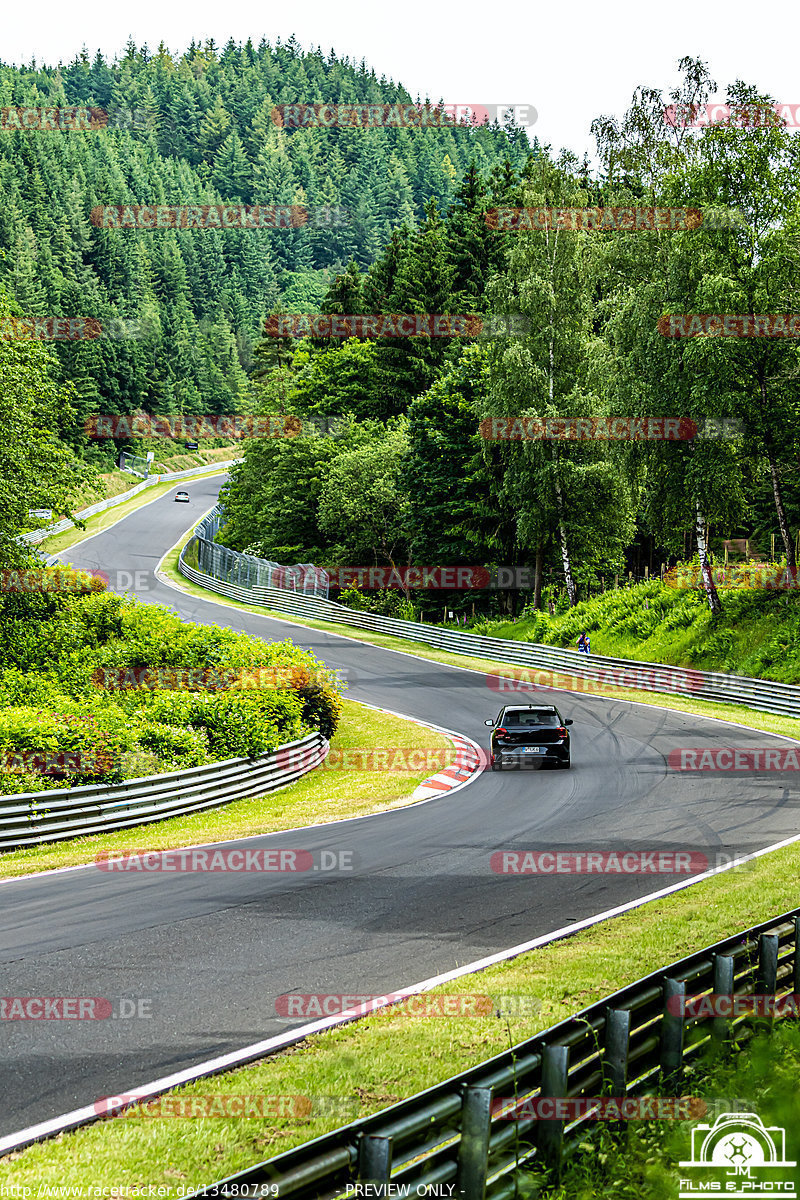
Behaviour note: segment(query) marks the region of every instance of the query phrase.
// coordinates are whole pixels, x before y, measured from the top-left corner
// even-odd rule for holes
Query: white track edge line
[[[682,881],[533,939],[391,993],[393,999],[373,1005],[375,1011],[399,1002],[405,997],[425,991],[509,960],[684,889],[766,854],[800,841],[800,834],[686,880]],[[123,1094],[127,1101],[141,1100],[271,1054],[316,1034],[351,1023],[368,1014],[355,1013],[346,1017],[339,1015],[306,1024],[293,1031],[273,1037],[130,1090]],[[0,1156],[32,1143],[101,1119],[103,1115],[92,1104],[0,1138]]]
[[[167,586],[192,599],[233,609],[233,611],[242,611],[236,609],[235,604],[241,604],[244,611],[255,616],[278,623],[290,625],[295,628],[304,629],[349,641],[387,653],[410,657],[414,658],[418,662],[428,662],[445,669],[461,671],[482,676],[492,675],[493,678],[515,678],[501,673],[496,675],[492,672],[449,663],[445,663],[414,652],[410,650],[405,651],[379,645],[374,642],[369,642],[362,639],[332,630],[323,630],[317,629],[313,626],[289,619],[289,615],[281,616],[270,615],[277,610],[268,610],[263,613],[253,610],[253,606],[248,606],[243,602],[231,602],[231,598],[222,597],[217,593],[209,592],[208,596],[198,597],[186,589],[175,583],[172,579],[165,575],[159,573],[158,578]],[[738,728],[757,732],[769,736],[783,738],[800,745],[800,739],[766,730],[762,730],[757,726],[747,725],[711,715],[689,712],[685,710],[675,709],[668,705],[656,705],[643,700],[632,700],[611,695],[593,695],[581,693],[573,693],[566,689],[553,686],[547,689],[567,695],[579,695],[583,700],[609,702],[633,705],[641,705],[645,707],[706,721],[712,721]],[[508,663],[487,659],[494,666],[500,668],[507,667],[512,670],[521,669],[520,664]],[[790,714],[776,714],[756,709],[747,710],[769,717],[773,716],[793,719]],[[654,691],[648,694],[667,696],[673,695],[677,698],[684,698],[691,700],[691,696],[680,693],[670,693]],[[453,654],[457,652],[423,643],[419,643],[432,650],[438,650],[442,653]],[[705,700],[699,697],[697,703],[718,704],[726,703],[725,701]],[[160,571],[162,561],[175,547],[167,551],[155,570]],[[398,634],[385,634],[375,631],[380,636],[389,636],[399,638]],[[636,660],[625,660],[631,662],[632,666],[643,665]],[[329,624],[324,618],[308,618]],[[472,657],[482,657],[477,652]],[[660,664],[667,667],[672,664]],[[738,705],[734,707],[748,707]],[[768,683],[773,681],[763,680]]]

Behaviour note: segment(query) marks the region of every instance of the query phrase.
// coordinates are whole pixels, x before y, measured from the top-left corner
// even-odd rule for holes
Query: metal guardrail
[[[327,572],[310,564],[285,566],[217,544],[214,539],[222,524],[222,508],[218,505],[198,523],[190,541],[181,553],[183,559],[191,546],[196,552],[199,571],[206,577],[227,586],[232,585],[249,596],[257,595],[263,588],[304,594],[316,598],[328,598],[329,578]]]
[[[518,1172],[544,1166],[557,1169],[596,1123],[587,1114],[569,1122],[526,1114],[524,1104],[512,1121],[513,1104],[541,1099],[679,1095],[685,1090],[684,1066],[697,1062],[712,1046],[724,1051],[734,1033],[742,1035],[747,1016],[705,1019],[686,1015],[684,999],[700,994],[742,997],[756,995],[782,997],[800,992],[800,907],[719,942],[647,976],[582,1010],[578,1014],[461,1074],[371,1116],[363,1118],[194,1193],[196,1197],[278,1196],[282,1200],[332,1200],[354,1184],[380,1185],[374,1195],[422,1195],[426,1186],[452,1184],[461,1200],[507,1200],[517,1194]]]
[[[355,611],[331,601],[258,586],[246,588],[212,578],[187,564],[184,557],[190,542],[179,557],[179,570],[187,578],[208,589],[234,599],[311,619],[322,620],[395,636],[457,654],[490,659],[524,668],[530,673],[522,679],[537,688],[549,687],[608,694],[609,689],[627,688],[689,696],[703,700],[736,704],[782,715],[800,716],[800,686],[736,675],[684,669],[668,665],[594,655],[587,656],[571,650],[541,644],[494,638]],[[524,699],[525,689],[513,680],[498,683],[498,694],[505,700]]]
[[[166,473],[161,475],[153,475],[141,483],[118,496],[100,502],[78,511],[75,515],[81,520],[123,503],[147,488],[159,483],[204,474],[217,469],[226,470],[241,460],[235,459],[206,464],[179,472]],[[69,517],[43,528],[21,534],[19,539],[33,545],[52,535],[73,528],[75,523]]]
[[[328,754],[329,742],[317,731],[266,754],[253,758],[239,758],[127,781],[109,787],[99,784],[40,792],[0,796],[0,850],[67,839],[75,836],[99,833],[162,820],[275,790],[292,782],[320,764]]]

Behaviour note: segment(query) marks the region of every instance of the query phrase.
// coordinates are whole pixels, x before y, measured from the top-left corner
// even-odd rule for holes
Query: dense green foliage
[[[596,178],[568,152],[553,157],[548,147],[489,176],[471,168],[448,208],[431,200],[422,225],[397,231],[381,256],[366,270],[354,259],[326,293],[324,311],[343,313],[482,313],[492,322],[488,336],[349,339],[333,348],[320,338],[285,346],[276,366],[274,346],[256,349],[265,362],[257,384],[265,410],[350,417],[349,426],[326,438],[308,427],[286,448],[253,445],[223,498],[229,519],[220,540],[277,559],[291,542],[293,559],[326,565],[479,564],[530,567],[527,599],[540,608],[545,585],[555,583],[572,606],[620,574],[700,555],[699,583],[711,614],[720,614],[722,602],[707,568],[722,552],[772,554],[794,570],[800,521],[799,340],[793,337],[664,336],[666,313],[788,313],[800,311],[800,261],[797,256],[800,143],[780,120],[740,120],[688,129],[667,124],[661,92],[640,88],[623,120],[601,117],[594,124],[602,167]],[[490,211],[507,206],[531,209],[700,209],[704,221],[676,219],[671,227],[593,228],[530,227],[511,233]],[[639,421],[639,431],[622,438],[568,434],[526,437],[524,429],[566,419],[603,423],[619,416]],[[703,62],[684,59],[682,83],[668,97],[675,104],[701,105],[716,91]],[[444,597],[449,608],[513,613],[519,597],[509,591]],[[641,432],[647,419],[682,421],[697,436],[657,440]],[[733,111],[768,109],[769,98],[738,82],[728,92]],[[442,612],[441,596],[417,595],[419,608]],[[497,331],[500,318],[519,323],[510,335]],[[516,423],[516,437],[492,435]]]
[[[342,707],[336,679],[313,656],[288,642],[268,643],[219,627],[186,624],[168,610],[106,592],[98,579],[72,572],[39,570],[40,587],[16,589],[7,574],[0,616],[0,792],[11,793],[95,782],[107,782],[234,757],[261,755],[316,728],[329,738],[335,730]],[[16,578],[29,585],[35,576],[23,573]]]
[[[59,344],[54,350],[64,376],[76,385],[75,413],[66,431],[74,446],[85,446],[82,423],[90,413],[230,413],[251,411],[248,377],[263,318],[279,304],[289,311],[316,311],[331,280],[352,258],[364,269],[380,254],[395,228],[417,224],[429,199],[447,206],[472,162],[484,173],[505,162],[523,162],[528,144],[522,129],[457,125],[416,129],[282,128],[271,116],[275,105],[303,103],[388,103],[412,101],[406,90],[367,68],[316,50],[305,54],[293,40],[286,44],[192,45],[181,55],[171,55],[162,44],[154,55],[131,43],[115,62],[83,56],[60,68],[0,66],[0,106],[96,107],[108,113],[107,128],[2,133],[0,140],[0,287],[24,316],[82,316],[97,318],[110,336]],[[96,205],[215,204],[306,205],[313,219],[296,229],[113,229],[93,226],[90,213]],[[108,443],[90,447],[101,460]]]
[[[65,443],[63,435],[73,414],[71,386],[55,383],[55,364],[52,351],[40,343],[0,340],[0,563],[11,565],[25,562],[29,552],[17,540],[20,533],[30,528],[29,508],[62,512],[68,507],[68,499],[93,477],[94,473]],[[0,322],[8,317],[8,307],[0,300]]]

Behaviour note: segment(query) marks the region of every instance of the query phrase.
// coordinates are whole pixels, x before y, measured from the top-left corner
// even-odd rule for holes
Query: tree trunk
[[[578,603],[576,587],[572,575],[567,537],[563,517],[563,498],[559,482],[556,475],[555,486],[559,518],[558,528],[562,560],[565,578],[565,584],[571,607]]]
[[[793,573],[796,569],[796,562],[794,540],[791,536],[782,495],[782,489],[779,468],[771,445],[767,445],[767,455],[770,471],[775,507],[782,539],[786,555],[787,567]]]
[[[716,587],[714,583],[708,558],[705,531],[705,519],[701,509],[700,501],[696,500],[696,536],[702,579],[711,613],[718,616],[722,611],[722,607]]]
[[[770,432],[767,430],[764,441],[771,479],[775,507],[782,539],[786,555],[787,567],[793,575],[796,570],[796,560],[794,543],[789,531],[789,527],[782,495],[782,489],[779,469]],[[763,411],[767,413],[767,393],[766,378],[762,372],[759,380]]]
[[[542,583],[544,551],[544,540],[541,536],[537,542],[535,564],[533,607],[538,611],[541,607]]]

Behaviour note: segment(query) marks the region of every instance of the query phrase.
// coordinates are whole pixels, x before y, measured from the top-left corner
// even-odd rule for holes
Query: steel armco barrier
[[[320,764],[328,754],[329,742],[318,732],[314,732],[257,758],[237,758],[153,776],[130,780],[112,786],[92,785],[34,793],[0,796],[0,850],[104,832],[159,821],[272,791],[289,784]]]
[[[458,1200],[508,1200],[527,1191],[517,1189],[519,1171],[544,1166],[557,1170],[597,1122],[583,1115],[573,1123],[524,1114],[517,1120],[504,1119],[501,1102],[608,1096],[683,1095],[687,1083],[682,1071],[715,1045],[724,1053],[733,1033],[743,1036],[746,1016],[706,1019],[685,1015],[684,998],[699,993],[742,997],[755,994],[781,998],[800,992],[800,909],[796,909],[724,940],[649,975],[495,1057],[443,1083],[194,1193],[196,1197],[278,1196],[282,1200],[329,1200],[356,1184],[380,1185],[373,1195],[424,1195],[425,1186],[451,1184]]]
[[[167,473],[152,476],[120,495],[97,503],[79,511],[75,515],[81,520],[123,503],[150,487],[159,483],[226,470],[241,460],[236,459],[206,464],[179,472]],[[61,521],[43,528],[20,534],[19,540],[35,545],[47,537],[74,527],[76,523],[67,517]]]
[[[205,515],[195,528],[193,537],[181,553],[182,558],[192,545],[197,551],[199,572],[205,577],[225,586],[231,586],[250,598],[257,596],[265,589],[293,593],[301,592],[315,598],[327,599],[329,584],[328,573],[308,563],[287,567],[252,555],[239,552],[213,542],[222,524],[222,508],[218,505]]]
[[[625,688],[692,696],[703,700],[736,704],[783,715],[800,716],[800,686],[741,676],[684,669],[668,665],[577,653],[571,650],[539,644],[493,638],[355,611],[334,602],[258,585],[248,588],[217,580],[187,564],[184,557],[192,542],[179,555],[179,571],[187,578],[220,595],[306,618],[338,623],[429,645],[455,654],[490,659],[532,670],[557,673],[597,684],[597,689],[584,689],[602,694],[602,689]],[[526,691],[509,685],[498,689],[502,700],[525,699]],[[537,688],[548,687],[547,682],[532,677],[531,681]],[[555,678],[550,686],[558,688],[560,683]],[[574,685],[564,690],[585,690]]]

